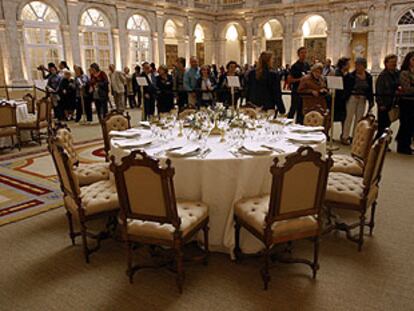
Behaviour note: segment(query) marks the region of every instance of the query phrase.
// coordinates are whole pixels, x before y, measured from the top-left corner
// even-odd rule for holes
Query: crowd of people
[[[307,49],[302,47],[297,50],[298,58],[296,62],[283,68],[273,68],[273,53],[264,51],[254,66],[246,65],[242,67],[234,61],[227,62],[226,66],[206,65],[200,66],[196,57],[190,57],[188,69],[185,58],[178,58],[172,70],[163,64],[158,67],[153,63],[145,62],[140,65],[136,65],[133,72],[127,67],[122,71],[116,69],[114,65],[109,66],[107,75],[96,63],[90,64],[87,75],[80,66],[73,66],[74,75],[64,60],[57,65],[49,63],[47,67],[38,66],[47,82],[47,90],[53,104],[55,117],[59,120],[74,120],[78,123],[85,114],[88,123],[93,121],[92,104],[94,104],[98,119],[101,120],[107,115],[109,105],[121,112],[128,108],[142,108],[146,119],[151,118],[156,112],[161,113],[170,112],[177,104],[179,111],[190,107],[195,108],[214,106],[216,102],[222,102],[227,108],[237,103],[243,103],[266,110],[273,109],[278,113],[285,115],[286,111],[282,96],[282,90],[290,90],[291,102],[287,117],[296,119],[296,123],[303,123],[304,115],[313,109],[328,114],[332,105],[330,93],[327,87],[327,76],[342,77],[344,89],[336,91],[334,106],[334,121],[342,124],[341,142],[347,145],[351,143],[353,134],[352,125],[357,123],[377,102],[379,128],[377,138],[391,123],[391,111],[399,110],[400,128],[397,136],[398,152],[406,154],[413,154],[411,147],[414,130],[414,52],[408,53],[401,67],[401,71],[397,70],[397,55],[388,55],[384,61],[385,68],[376,80],[375,95],[373,78],[367,70],[367,61],[363,58],[356,58],[354,65],[349,58],[341,57],[334,67],[329,59],[323,62],[315,60],[310,64],[306,62],[307,56]],[[235,77],[238,82],[236,87],[229,84],[229,77]],[[113,103],[109,100],[112,94]],[[350,71],[352,65],[354,70]]]

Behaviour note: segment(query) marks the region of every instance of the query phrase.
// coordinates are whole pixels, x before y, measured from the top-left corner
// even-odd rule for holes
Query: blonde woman
[[[265,110],[275,109],[280,113],[284,114],[286,110],[282,100],[281,92],[280,77],[276,72],[272,70],[273,58],[272,52],[262,52],[258,61],[256,68],[248,74],[247,93],[247,101],[256,106],[261,107]]]

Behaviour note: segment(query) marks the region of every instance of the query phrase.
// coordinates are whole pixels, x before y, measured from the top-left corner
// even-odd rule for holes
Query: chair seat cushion
[[[348,174],[337,172],[331,172],[329,175],[327,189],[325,197],[325,201],[332,202],[339,204],[349,204],[359,206],[364,195],[364,186],[362,177],[354,176]],[[376,199],[378,195],[378,187],[374,185],[368,195],[367,202],[367,207],[369,207]]]
[[[180,231],[182,232],[183,238],[208,217],[208,207],[203,203],[199,202],[181,201],[177,201],[177,211],[181,221]],[[161,224],[157,222],[134,220],[129,220],[127,226],[129,235],[133,235],[138,237],[168,240],[173,240],[174,227],[170,224]]]
[[[13,127],[1,128],[0,129],[0,137],[3,136],[8,136],[15,135],[17,131],[16,132],[16,127],[12,126]]]
[[[363,163],[349,155],[333,155],[332,158],[334,162],[334,164],[332,168],[331,169],[332,172],[340,172],[349,174],[357,176],[362,176],[363,174]]]
[[[24,120],[20,122],[18,122],[18,127],[21,128],[32,128],[36,129],[37,127],[37,115],[29,115],[29,117]],[[44,128],[48,126],[48,123],[45,119],[44,121],[40,121],[39,126],[39,128]]]
[[[264,234],[265,222],[265,218],[268,212],[270,196],[267,195],[257,197],[239,200],[235,205],[235,213],[237,217],[257,230],[259,233]],[[316,232],[319,228],[316,216],[303,216],[305,217],[300,217],[274,222],[272,226],[273,238],[289,237],[289,235],[310,232]]]
[[[86,164],[84,163],[80,163],[79,166],[75,167],[74,172],[78,178],[79,184],[81,187],[103,180],[109,180],[109,163],[90,163]]]
[[[103,212],[115,210],[119,209],[118,197],[116,187],[114,183],[109,180],[101,181],[80,188],[80,197],[82,201],[82,207],[85,211],[85,215],[92,215]],[[68,196],[65,196],[64,201],[66,207],[73,212],[77,211],[78,207],[72,198]]]

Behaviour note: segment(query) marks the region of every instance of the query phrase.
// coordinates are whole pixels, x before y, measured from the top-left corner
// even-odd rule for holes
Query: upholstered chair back
[[[174,170],[171,166],[171,162],[167,160],[165,167],[160,166],[159,160],[151,158],[142,151],[136,150],[126,157],[122,159],[122,165],[116,165],[112,160],[111,169],[115,175],[116,184],[121,207],[127,219],[134,219],[151,221],[155,221],[163,223],[169,223],[179,227],[179,220],[177,211],[173,181]]]
[[[363,119],[359,121],[356,127],[351,149],[351,154],[356,157],[365,162],[371,147],[376,129],[377,129],[377,125],[374,118],[372,116],[368,116]]]
[[[307,126],[315,126],[313,127],[320,126],[324,126],[325,124],[325,118],[320,112],[316,111],[310,111],[304,116],[304,120],[303,124]]]
[[[49,119],[48,115],[49,113],[49,103],[48,99],[41,99],[36,103],[37,109],[37,120],[39,123],[44,121],[48,121]]]
[[[297,152],[287,157],[283,167],[278,166],[279,160],[275,159],[271,171],[273,178],[269,210],[267,221],[269,225],[275,221],[287,219],[296,217],[319,214],[325,194],[329,170],[332,165],[332,161],[330,157],[327,159],[323,159],[321,154],[308,147],[301,147]]]
[[[109,133],[112,131],[121,131],[126,130],[131,128],[130,117],[128,113],[124,114],[115,110],[109,113],[101,123],[102,132],[104,143],[104,148],[106,155],[106,161],[109,161],[109,156],[108,156],[110,149],[110,140]]]
[[[252,119],[256,119],[257,117],[257,113],[255,109],[251,108],[241,108],[240,111],[241,112],[246,115],[250,118]]]
[[[63,147],[69,156],[72,162],[72,163],[76,164],[79,163],[79,156],[75,148],[74,147],[74,141],[73,136],[70,130],[66,127],[62,127],[55,130],[56,139],[57,143]]]
[[[29,93],[24,96],[23,95],[23,100],[26,101],[27,106],[28,110],[29,113],[34,114],[36,109],[35,100],[31,93]]]
[[[2,104],[0,104],[0,128],[13,127],[17,126],[16,115],[16,107],[6,103]]]
[[[184,119],[190,116],[195,114],[197,111],[194,109],[187,109],[185,110],[180,113],[179,112],[178,118],[180,119]]]
[[[60,182],[62,190],[64,194],[74,198],[78,196],[80,192],[79,185],[77,178],[73,171],[73,164],[70,158],[65,150],[53,137],[49,137],[48,144],[49,151],[53,159],[57,172]]]
[[[370,187],[379,183],[384,162],[387,150],[392,137],[392,133],[391,130],[387,129],[377,142],[371,147],[368,158],[363,177],[365,186]]]

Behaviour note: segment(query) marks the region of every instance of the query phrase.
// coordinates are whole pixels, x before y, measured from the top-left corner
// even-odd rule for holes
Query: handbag
[[[388,115],[389,119],[391,122],[392,123],[398,120],[400,115],[400,110],[398,106],[394,106],[389,110]]]
[[[400,116],[399,99],[401,98],[397,97],[394,100],[394,101],[391,108],[388,112],[388,116],[391,123],[392,123],[398,120]]]

